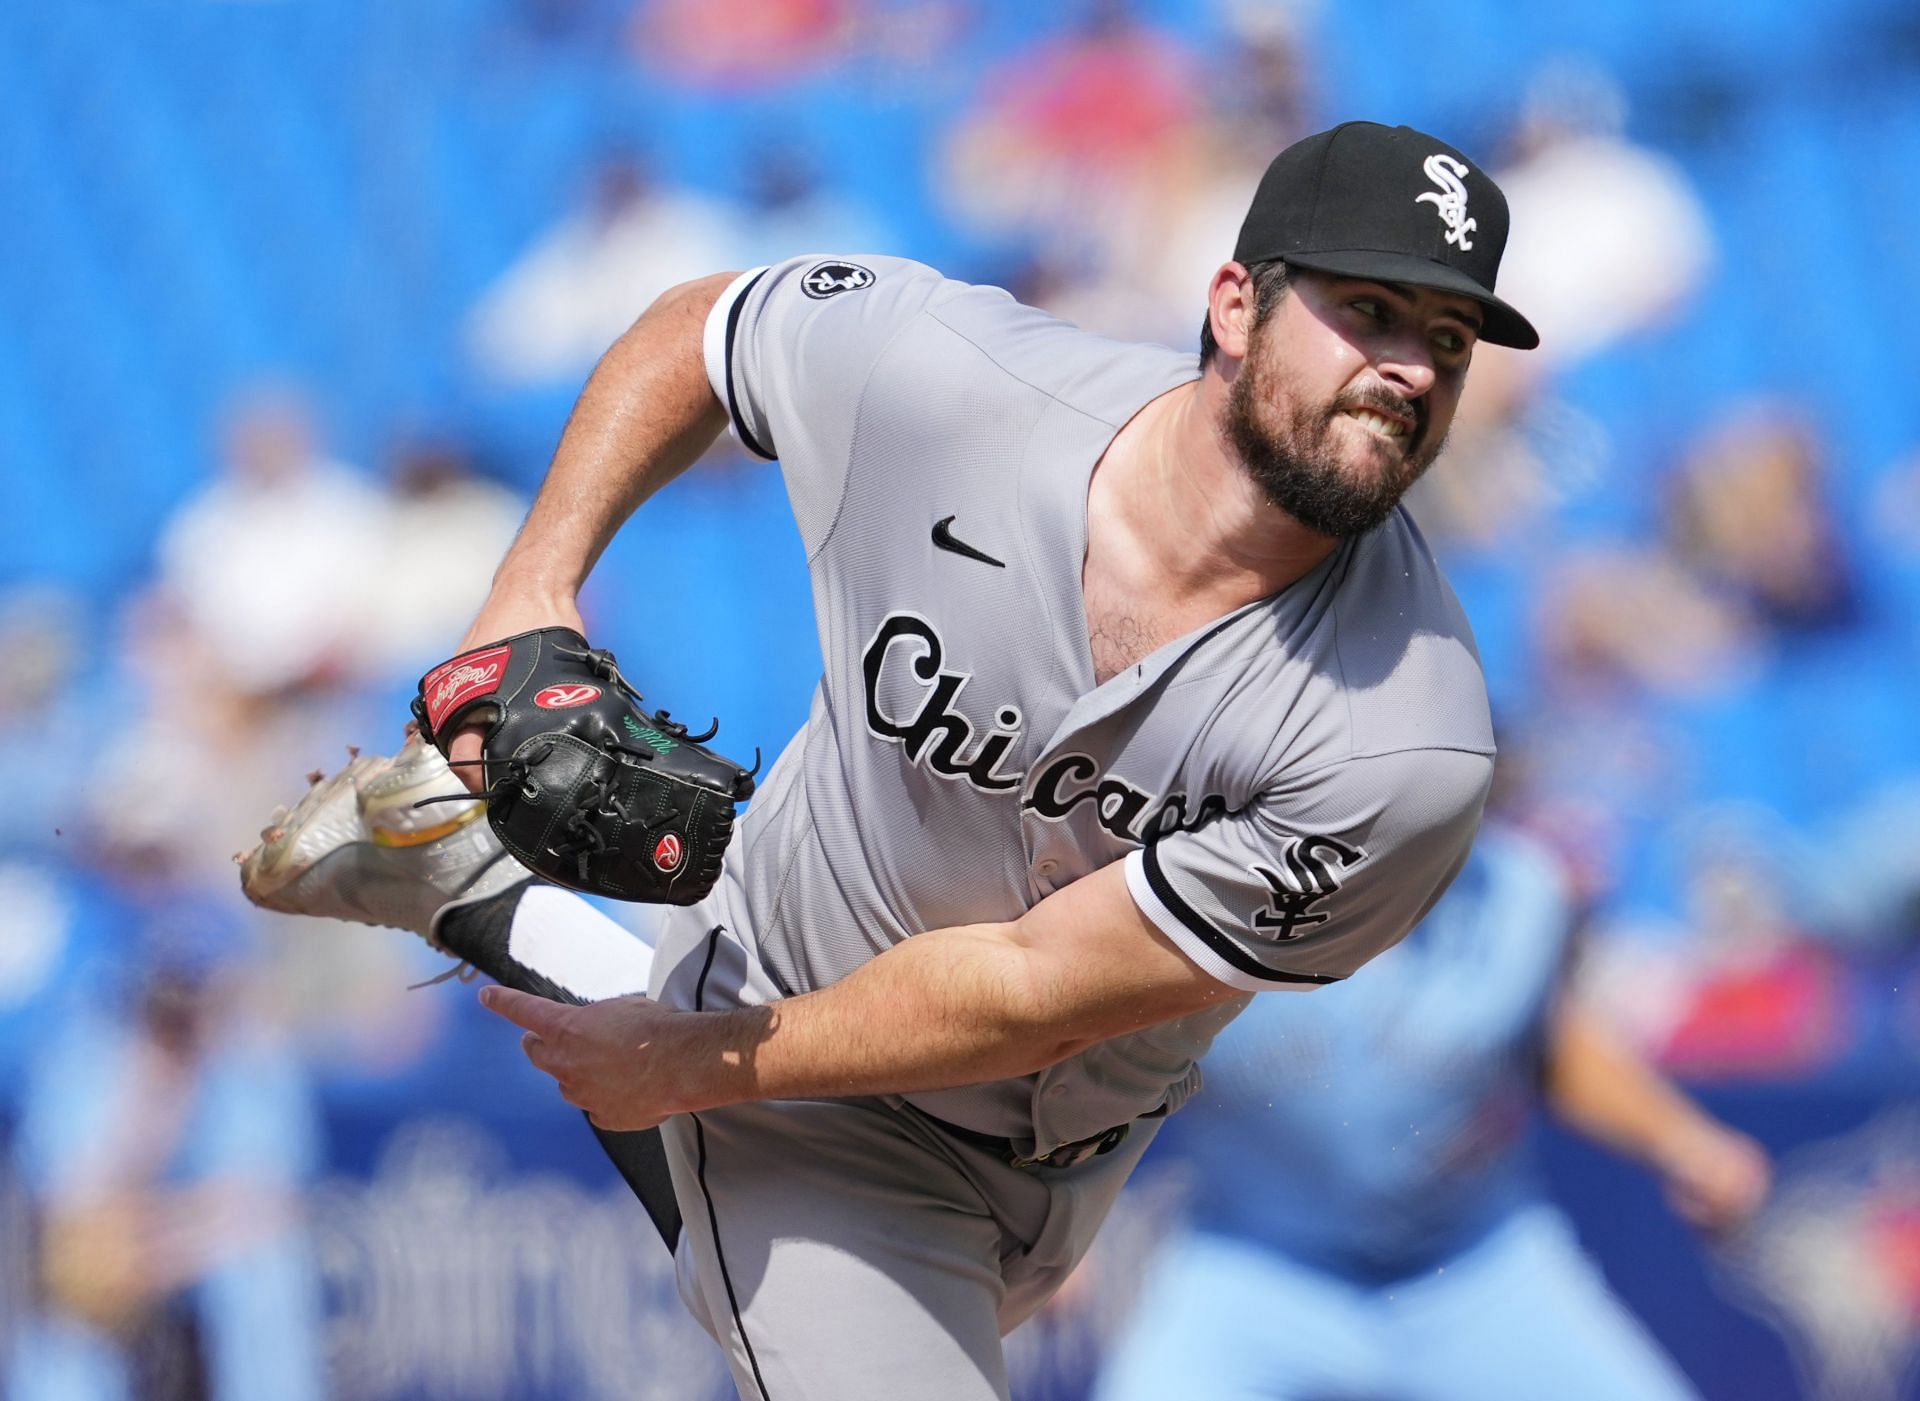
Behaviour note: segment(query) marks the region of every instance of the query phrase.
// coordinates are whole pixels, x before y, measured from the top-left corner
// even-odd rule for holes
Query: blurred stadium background
[[[1352,115],[1422,125],[1490,162],[1514,198],[1516,231],[1502,288],[1548,335],[1533,360],[1484,353],[1461,427],[1417,505],[1479,632],[1502,730],[1509,816],[1555,846],[1590,913],[1575,991],[1779,1160],[1779,1190],[1742,1239],[1709,1248],[1663,1212],[1648,1178],[1544,1128],[1545,1170],[1614,1285],[1709,1398],[1911,1397],[1920,1306],[1920,395],[1912,385],[1920,245],[1920,11],[1905,0],[1618,0],[1606,5],[878,0],[65,0],[0,6],[0,773],[0,1378],[27,1398],[705,1398],[724,1388],[717,1360],[678,1309],[663,1253],[575,1120],[460,988],[406,989],[440,965],[403,937],[265,918],[240,904],[229,856],[345,742],[391,745],[413,682],[460,634],[597,351],[660,289],[687,276],[813,250],[902,252],[1117,333],[1189,346],[1255,176],[1287,140]],[[722,717],[735,752],[778,746],[799,723],[818,667],[802,566],[776,475],[722,448],[626,531],[592,585],[587,616],[659,704]],[[1149,1172],[1098,1251],[1091,1286],[1015,1338],[1017,1396],[1081,1397],[1173,1193]]]

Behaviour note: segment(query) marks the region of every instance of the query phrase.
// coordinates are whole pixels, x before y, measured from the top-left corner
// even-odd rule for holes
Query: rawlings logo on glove
[[[666,712],[646,713],[609,652],[592,648],[572,629],[547,627],[464,653],[434,668],[422,678],[412,708],[424,737],[447,755],[454,734],[470,721],[485,723],[481,763],[489,823],[507,850],[536,873],[568,888],[630,901],[689,904],[703,898],[717,879],[733,826],[734,804],[751,796],[759,762],[749,771],[704,747],[718,727],[693,736]]]

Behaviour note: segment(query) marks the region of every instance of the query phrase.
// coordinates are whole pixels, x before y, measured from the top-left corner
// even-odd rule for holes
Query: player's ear
[[[1228,261],[1215,272],[1209,288],[1209,319],[1214,340],[1221,354],[1236,361],[1245,358],[1256,310],[1256,291],[1252,275],[1246,266],[1236,261]]]

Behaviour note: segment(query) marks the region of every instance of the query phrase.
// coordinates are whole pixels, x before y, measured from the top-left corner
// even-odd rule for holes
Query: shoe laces
[[[462,961],[429,979],[409,985],[407,991],[414,991],[436,986],[455,979],[463,984],[475,981],[481,971],[470,962]]]

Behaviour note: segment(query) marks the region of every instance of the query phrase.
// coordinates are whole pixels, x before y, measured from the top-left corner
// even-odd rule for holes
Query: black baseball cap
[[[1291,265],[1342,275],[1442,289],[1472,298],[1486,309],[1481,340],[1528,350],[1540,343],[1532,324],[1494,294],[1495,278],[1509,231],[1508,203],[1495,182],[1453,146],[1408,127],[1352,121],[1298,141],[1275,157],[1259,183],[1233,254],[1243,264],[1279,259]]]

